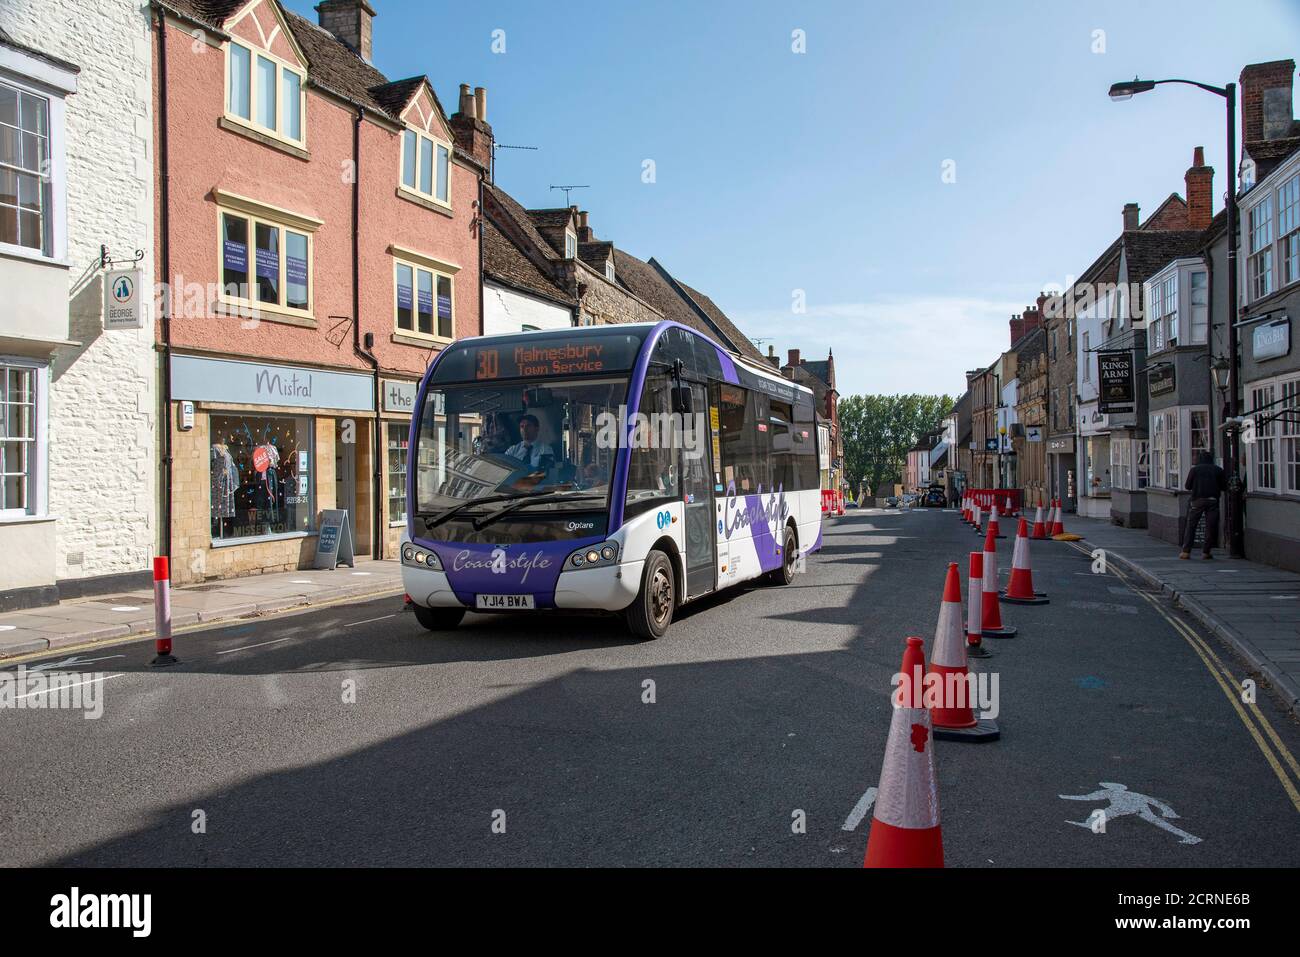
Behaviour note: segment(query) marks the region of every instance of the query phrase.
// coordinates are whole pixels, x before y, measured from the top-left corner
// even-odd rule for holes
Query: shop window
[[[311,309],[311,241],[309,235],[260,218],[224,210],[221,214],[221,276],[223,301],[252,308],[269,307],[307,315]]]
[[[313,419],[306,417],[278,417],[214,414],[210,416],[210,507],[213,542],[306,533],[314,528],[314,490]]]
[[[387,512],[390,525],[404,524],[407,518],[406,501],[406,484],[410,422],[387,422],[386,427],[386,444],[388,461],[387,480]]]

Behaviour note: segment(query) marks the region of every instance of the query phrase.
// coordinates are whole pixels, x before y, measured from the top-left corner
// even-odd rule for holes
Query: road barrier
[[[153,565],[154,579],[155,613],[155,655],[150,664],[156,667],[170,666],[179,662],[172,654],[172,625],[170,603],[169,558],[165,557],[155,557]]]
[[[1044,593],[1036,592],[1034,588],[1027,524],[1023,516],[1019,521],[1013,553],[1012,568],[1007,588],[1000,599],[1010,603],[1027,605],[1046,604],[1049,600]]]
[[[939,868],[943,866],[943,845],[930,713],[923,705],[925,660],[920,637],[907,637],[901,667],[901,682],[896,690],[886,749],[863,866],[867,868]]]
[[[991,527],[985,541],[983,556],[983,568],[982,601],[983,609],[981,631],[983,637],[996,638],[1012,638],[1018,633],[1016,628],[1003,625],[1000,612],[997,553],[994,533]]]

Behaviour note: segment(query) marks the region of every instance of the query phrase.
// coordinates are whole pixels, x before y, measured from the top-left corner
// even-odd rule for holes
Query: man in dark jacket
[[[1216,544],[1220,520],[1219,499],[1226,486],[1226,476],[1224,470],[1213,463],[1212,455],[1208,452],[1201,452],[1197,464],[1189,470],[1184,487],[1192,493],[1186,523],[1186,529],[1180,559],[1189,559],[1197,528],[1203,515],[1206,522],[1203,550],[1203,559],[1208,560],[1212,558],[1211,549]]]

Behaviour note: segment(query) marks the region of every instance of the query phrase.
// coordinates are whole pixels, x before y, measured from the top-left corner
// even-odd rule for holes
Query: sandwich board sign
[[[355,568],[354,551],[347,510],[339,509],[327,509],[322,511],[322,516],[317,545],[314,568],[332,570],[340,563]]]

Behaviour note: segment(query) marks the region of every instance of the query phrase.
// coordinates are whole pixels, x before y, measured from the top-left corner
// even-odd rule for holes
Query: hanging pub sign
[[[1102,414],[1135,412],[1134,366],[1132,351],[1103,351],[1098,353],[1099,385],[1099,409]]]
[[[1148,373],[1148,387],[1150,395],[1157,396],[1172,392],[1176,387],[1176,368],[1173,363],[1162,363],[1150,369]]]

